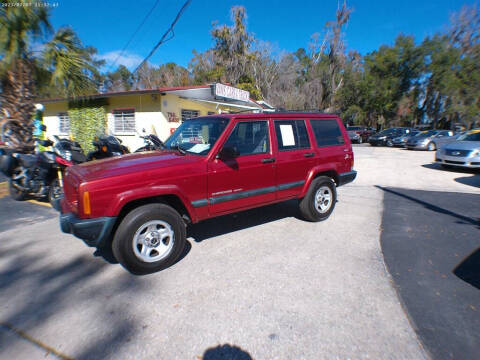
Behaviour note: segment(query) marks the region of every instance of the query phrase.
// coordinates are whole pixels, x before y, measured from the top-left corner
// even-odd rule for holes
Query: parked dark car
[[[410,134],[413,129],[409,128],[401,127],[396,128],[390,128],[382,131],[374,135],[370,136],[369,140],[370,146],[387,146],[391,147],[394,146],[393,139]]]
[[[351,142],[360,143],[367,142],[370,136],[371,136],[376,132],[371,128],[370,128],[359,126],[351,126],[346,129]]]
[[[424,131],[409,139],[406,144],[406,148],[410,150],[424,150],[433,151],[438,148],[437,144],[435,141],[442,138],[447,137],[453,137],[453,132],[448,130],[431,130],[427,131]]]

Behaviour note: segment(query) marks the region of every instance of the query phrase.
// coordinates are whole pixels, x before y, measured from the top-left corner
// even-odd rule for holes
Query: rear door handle
[[[314,153],[306,153],[305,152],[304,157],[312,157],[316,154]]]
[[[275,162],[275,158],[265,158],[267,159],[262,159],[262,163],[271,163]]]

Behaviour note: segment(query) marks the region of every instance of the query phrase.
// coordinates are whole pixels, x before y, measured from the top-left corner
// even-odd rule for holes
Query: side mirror
[[[222,160],[226,160],[233,159],[239,156],[239,153],[235,147],[225,146],[227,147],[223,147],[218,154],[217,157],[218,158]]]

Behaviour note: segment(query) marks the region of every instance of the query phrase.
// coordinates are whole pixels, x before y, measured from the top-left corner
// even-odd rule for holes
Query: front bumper
[[[339,181],[337,186],[339,186],[347,184],[351,182],[355,179],[357,175],[357,171],[353,170],[352,171],[344,173],[339,174]]]
[[[63,233],[70,233],[83,240],[87,245],[99,248],[100,247],[104,246],[111,233],[117,217],[105,217],[90,219],[79,219],[72,213],[60,214],[60,227]]]
[[[428,146],[428,143],[417,143],[415,144],[407,143],[406,146],[407,149],[414,150],[426,150]]]
[[[480,156],[471,157],[471,156],[466,157],[452,156],[445,155],[437,153],[435,157],[435,162],[441,164],[458,167],[473,169],[480,169]]]
[[[372,146],[376,146],[380,145],[382,146],[386,145],[386,143],[387,139],[372,139],[371,137],[368,141]]]
[[[391,142],[393,143],[393,146],[398,147],[404,147],[406,146],[406,142],[396,141]]]

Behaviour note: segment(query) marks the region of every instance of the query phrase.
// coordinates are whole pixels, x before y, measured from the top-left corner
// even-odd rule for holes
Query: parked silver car
[[[414,149],[419,150],[424,150],[433,151],[437,149],[437,145],[435,141],[441,138],[446,137],[452,137],[454,132],[447,130],[429,130],[420,133],[413,137],[409,138],[406,144],[406,148],[412,150]]]
[[[480,129],[476,129],[466,133],[458,138],[457,140],[442,147],[436,151],[435,161],[445,167],[453,166],[474,169],[480,169]]]
[[[397,137],[392,140],[393,146],[398,147],[405,147],[408,140],[412,137],[421,132],[417,130],[412,130],[410,133],[399,137]]]

